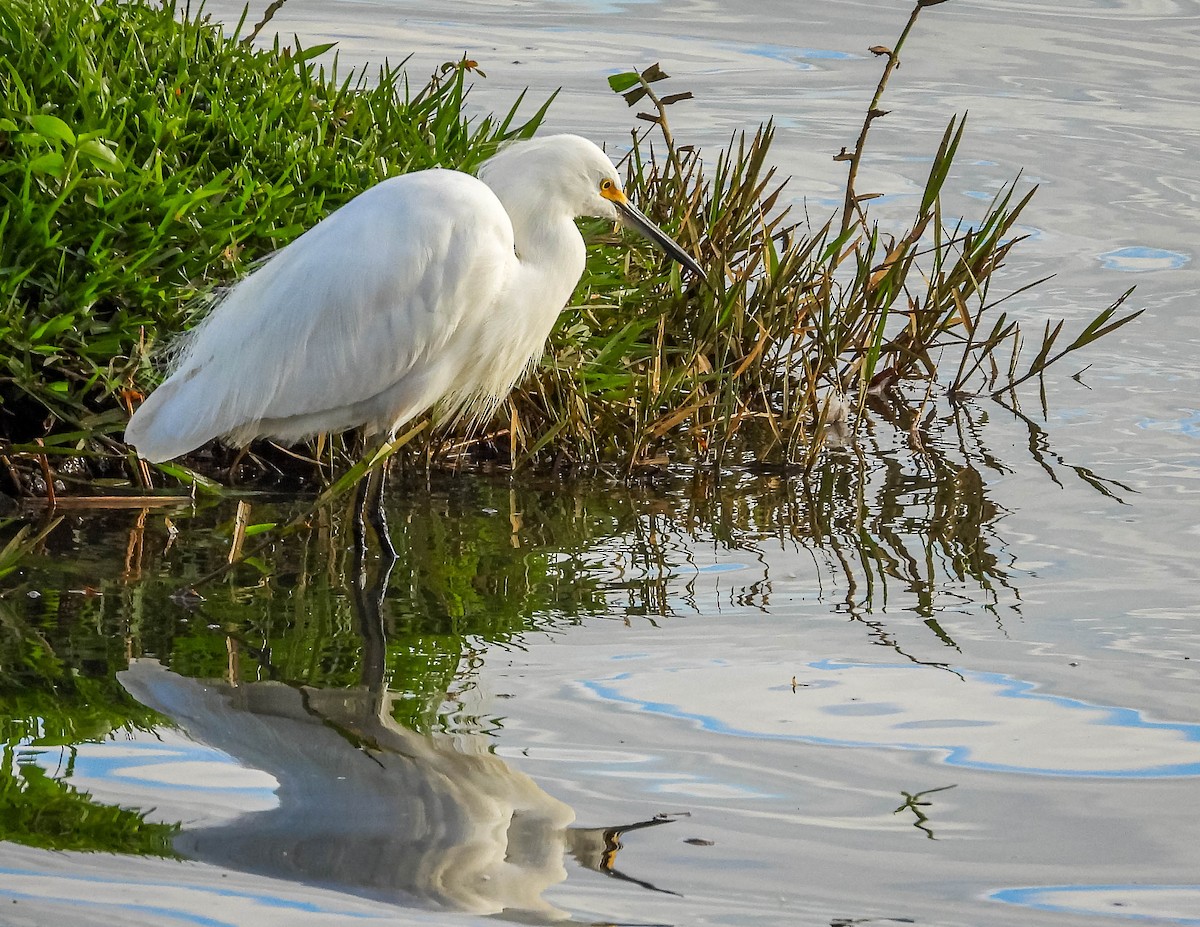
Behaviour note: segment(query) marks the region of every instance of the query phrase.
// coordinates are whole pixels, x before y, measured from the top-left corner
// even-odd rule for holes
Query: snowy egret
[[[367,435],[393,436],[401,425],[436,405],[449,415],[483,417],[495,409],[540,354],[585,267],[585,245],[573,219],[582,215],[618,219],[641,233],[700,278],[703,269],[624,196],[613,163],[596,145],[578,136],[560,135],[513,143],[484,163],[477,177],[453,170],[431,169],[390,178],[369,189],[304,233],[235,285],[181,346],[169,377],[137,408],[124,435],[141,457],[158,462],[184,454],[219,436],[239,446],[261,436],[292,442],[317,434],[361,427]]]

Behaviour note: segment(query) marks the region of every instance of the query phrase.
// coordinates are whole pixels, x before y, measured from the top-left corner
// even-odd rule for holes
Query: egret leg
[[[394,560],[383,557],[378,570],[369,570],[363,512],[359,507],[354,518],[354,576],[351,585],[351,598],[359,624],[359,631],[363,644],[361,663],[361,684],[370,691],[377,694],[383,690],[386,674],[386,633],[383,615],[383,605]],[[360,498],[367,494],[360,489]]]
[[[398,557],[397,553],[391,540],[383,502],[386,485],[387,462],[376,470],[369,471],[360,481],[357,487],[354,523],[354,542],[357,550],[365,555],[366,543],[366,527],[368,524],[376,536],[380,549],[380,554],[384,570],[390,573]]]
[[[379,693],[383,689],[386,666],[386,634],[383,617],[383,606],[392,570],[398,558],[389,534],[382,501],[385,482],[385,466],[366,474],[357,486],[353,525],[354,558],[353,563],[352,599],[358,619],[363,643],[362,668],[362,684],[372,692]],[[369,564],[366,529],[368,524],[377,536],[380,548],[380,563],[373,576]]]
[[[381,557],[384,562],[383,570],[389,574],[398,557],[390,536],[384,501],[389,464],[386,460],[377,471],[374,490],[366,512],[367,519],[376,535],[381,551]]]
[[[364,516],[368,495],[367,489],[371,474],[367,473],[358,483],[355,489],[355,500],[352,524],[352,535],[354,550],[354,581],[357,588],[365,583],[366,557],[366,530]]]

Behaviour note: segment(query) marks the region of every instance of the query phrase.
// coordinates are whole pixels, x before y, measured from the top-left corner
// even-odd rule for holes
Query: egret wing
[[[280,251],[231,290],[190,337],[173,373],[136,413],[125,436],[144,456],[156,460],[179,455],[216,436],[228,435],[240,442],[262,433],[292,439],[324,430],[339,430],[363,424],[385,427],[396,423],[385,418],[417,414],[403,405],[431,401],[429,391],[452,380],[450,341],[473,341],[472,330],[483,326],[515,263],[511,222],[494,194],[482,182],[462,173],[436,170],[397,177],[369,189]]]

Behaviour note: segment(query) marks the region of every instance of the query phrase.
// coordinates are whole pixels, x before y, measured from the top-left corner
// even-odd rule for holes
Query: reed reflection
[[[491,651],[534,631],[564,632],[585,619],[668,622],[685,612],[774,610],[781,565],[820,593],[815,605],[848,615],[875,642],[909,661],[947,667],[939,654],[961,647],[939,619],[947,612],[1000,625],[1020,611],[1020,571],[1001,529],[1004,512],[989,495],[988,481],[1011,467],[983,444],[977,408],[896,409],[897,421],[827,455],[814,470],[648,471],[628,482],[399,474],[390,514],[395,563],[368,559],[352,541],[351,508],[320,510],[306,532],[286,538],[218,581],[179,596],[227,560],[232,504],[117,513],[67,513],[0,595],[0,700],[9,751],[31,751],[33,765],[5,764],[0,794],[11,819],[26,822],[8,837],[39,845],[163,853],[173,836],[130,819],[123,837],[35,832],[31,823],[65,802],[100,807],[104,799],[70,791],[74,763],[48,764],[36,758],[155,726],[116,680],[196,737],[279,781],[279,807],[180,835],[178,847],[202,858],[295,871],[297,878],[349,880],[364,892],[391,892],[449,906],[541,911],[540,892],[563,875],[564,852],[589,860],[611,860],[607,842],[620,827],[600,828],[591,844],[569,827],[572,813],[486,751],[486,734],[502,725],[503,702],[473,697],[477,670]],[[1118,487],[1062,463],[1027,421],[1034,461],[1058,480],[1064,472],[1112,494]],[[249,524],[286,521],[299,501],[250,500]],[[708,549],[741,566],[718,583],[699,561]]]

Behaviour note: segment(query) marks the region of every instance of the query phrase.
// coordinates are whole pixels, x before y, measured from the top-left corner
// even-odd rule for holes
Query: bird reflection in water
[[[580,865],[657,892],[655,885],[619,872],[614,865],[622,833],[671,821],[667,815],[625,826],[573,829],[574,811],[488,751],[482,738],[430,738],[396,723],[390,707],[398,696],[386,688],[383,601],[393,561],[387,556],[370,569],[361,521],[355,525],[356,549],[352,596],[363,639],[361,685],[350,689],[316,688],[268,681],[237,685],[194,680],[172,673],[153,660],[134,660],[120,680],[135,698],[173,720],[185,734],[275,778],[277,806],[208,827],[185,827],[174,843],[179,854],[215,865],[408,904],[553,921],[569,916],[542,898],[544,891],[567,878],[565,856],[569,853]]]

